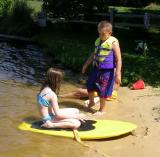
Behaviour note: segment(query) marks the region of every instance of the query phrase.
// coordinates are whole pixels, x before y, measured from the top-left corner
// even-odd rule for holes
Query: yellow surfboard
[[[87,120],[85,124],[84,122],[78,130],[79,136],[80,138],[85,140],[96,139],[103,139],[108,138],[115,137],[126,134],[130,132],[131,132],[137,128],[137,125],[132,123],[120,121],[110,120]],[[68,137],[69,138],[74,138],[74,135],[72,130],[68,129],[46,129],[39,127],[42,125],[42,121],[35,121],[32,123],[22,122],[18,127],[19,129],[29,131],[56,136]]]

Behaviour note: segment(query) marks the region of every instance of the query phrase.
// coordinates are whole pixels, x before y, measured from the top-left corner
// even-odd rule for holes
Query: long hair
[[[63,79],[63,72],[61,70],[53,68],[49,68],[47,72],[47,77],[45,82],[42,86],[41,90],[42,90],[47,86],[49,86],[58,96],[60,89],[61,83]]]

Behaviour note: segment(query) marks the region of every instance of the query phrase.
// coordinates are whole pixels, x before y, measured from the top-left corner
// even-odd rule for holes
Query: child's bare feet
[[[94,104],[90,106],[99,105],[99,97],[95,97],[94,99],[94,103],[91,104]],[[84,103],[85,106],[88,107],[90,103],[89,104],[90,101],[89,100],[85,100]]]
[[[87,107],[90,109],[91,108],[95,105],[94,101],[93,103],[89,103]]]
[[[53,124],[50,120],[48,120],[43,124],[40,126],[43,128],[55,128],[54,122]]]
[[[86,102],[84,105],[87,112],[89,112],[94,113],[95,111],[92,107],[96,104],[94,103],[90,104],[86,104]]]

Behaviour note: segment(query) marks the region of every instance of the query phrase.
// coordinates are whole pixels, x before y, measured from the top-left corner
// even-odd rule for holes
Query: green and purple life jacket
[[[119,42],[118,41],[115,37],[111,36],[109,38],[102,43],[99,37],[95,42],[95,50],[94,52],[95,54],[93,63],[95,64],[93,65],[100,69],[113,69],[115,66],[115,59],[112,45],[114,41],[115,42]]]

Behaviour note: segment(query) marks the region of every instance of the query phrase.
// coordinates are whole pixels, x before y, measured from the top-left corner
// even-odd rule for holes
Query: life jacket
[[[93,63],[94,65],[95,66],[100,69],[113,69],[115,66],[115,59],[112,47],[113,42],[118,42],[118,41],[115,37],[111,36],[108,39],[102,43],[99,37],[95,42],[95,52],[94,52],[95,54]]]

